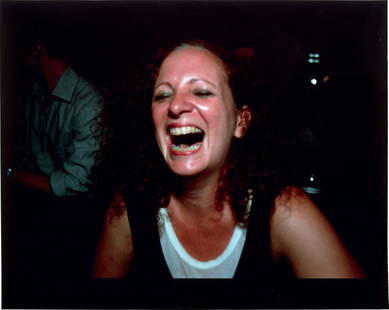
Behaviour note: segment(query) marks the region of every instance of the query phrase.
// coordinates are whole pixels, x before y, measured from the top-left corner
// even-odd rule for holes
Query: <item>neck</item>
[[[215,206],[219,178],[219,174],[205,177],[204,176],[182,180],[178,189],[173,192],[170,205],[172,205],[176,208],[186,212],[195,213],[199,215],[206,215],[215,212],[220,206]]]
[[[42,63],[41,70],[44,77],[47,83],[47,84],[49,91],[52,91],[55,87],[58,81],[61,77],[68,67],[67,63],[64,61],[60,59],[48,59]]]

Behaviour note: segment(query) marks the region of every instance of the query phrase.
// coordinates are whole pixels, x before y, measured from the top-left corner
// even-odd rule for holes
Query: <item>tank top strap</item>
[[[151,205],[151,201],[144,195],[136,191],[125,190],[124,193],[128,217],[131,229],[134,251],[134,259],[132,263],[130,275],[133,279],[144,282],[146,284],[150,281],[155,281],[171,279],[170,273],[164,259],[160,244],[155,208]]]
[[[261,191],[253,192],[253,194],[250,213],[247,226],[247,235],[241,258],[234,279],[255,279],[268,280],[278,276],[278,269],[272,258],[270,243],[270,228],[269,230],[271,210],[273,203],[275,197],[271,197],[265,196]]]

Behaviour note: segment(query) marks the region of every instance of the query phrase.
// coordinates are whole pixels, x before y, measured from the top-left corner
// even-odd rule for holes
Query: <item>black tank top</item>
[[[173,279],[164,258],[160,242],[155,208],[151,207],[151,203],[149,198],[138,193],[130,193],[128,190],[125,194],[125,198],[132,235],[134,251],[134,259],[131,267],[130,278],[135,278],[145,283],[149,281],[163,281],[169,279]],[[245,244],[233,279],[250,280],[258,279],[267,280],[273,280],[280,275],[280,268],[274,262],[271,255],[269,227],[269,219],[272,205],[275,196],[266,199],[265,195],[255,192],[250,213]]]

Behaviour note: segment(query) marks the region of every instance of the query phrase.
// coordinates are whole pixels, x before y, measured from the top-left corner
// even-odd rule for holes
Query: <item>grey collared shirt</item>
[[[72,68],[68,67],[59,80],[51,93],[45,92],[38,82],[34,86],[33,94],[29,99],[27,106],[28,133],[32,157],[39,172],[49,176],[50,184],[53,193],[58,196],[67,196],[87,191],[90,183],[91,170],[96,165],[96,152],[100,149],[97,137],[98,131],[98,121],[102,105],[102,99],[100,95],[91,84],[77,74]]]

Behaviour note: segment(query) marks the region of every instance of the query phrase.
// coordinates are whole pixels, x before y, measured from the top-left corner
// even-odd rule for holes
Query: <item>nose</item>
[[[189,101],[188,97],[183,94],[177,93],[172,99],[169,106],[169,112],[170,116],[174,118],[178,118],[181,114],[191,112],[193,109],[193,104]]]

